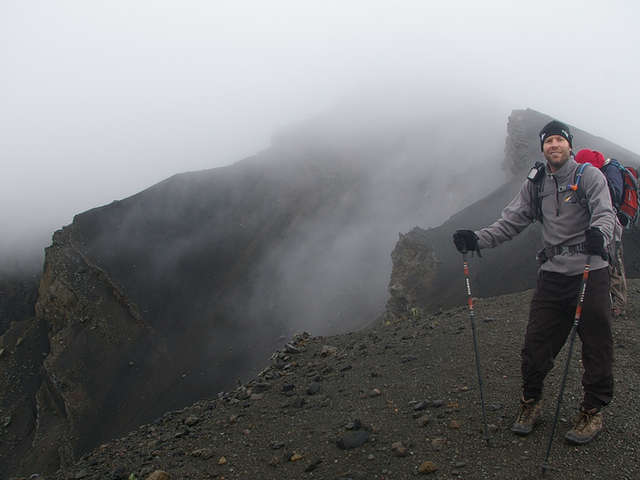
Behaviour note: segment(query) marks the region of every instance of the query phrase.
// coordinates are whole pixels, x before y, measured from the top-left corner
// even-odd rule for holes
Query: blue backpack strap
[[[577,169],[576,174],[574,180],[574,184],[568,187],[572,190],[577,191],[579,186],[582,175],[584,170],[588,164],[589,163],[582,163],[584,164],[580,164],[579,168]]]

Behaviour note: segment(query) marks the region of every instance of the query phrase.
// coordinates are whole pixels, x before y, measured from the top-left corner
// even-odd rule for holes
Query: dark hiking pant
[[[531,302],[529,321],[527,326],[522,355],[523,394],[525,399],[538,398],[542,395],[544,379],[553,366],[553,362],[565,343],[572,326],[575,315],[582,275],[568,276],[552,272],[541,271],[538,276],[537,287]],[[611,402],[613,391],[613,377],[612,373],[613,353],[609,288],[609,272],[607,267],[590,272],[584,299],[582,314],[577,331],[582,343],[582,361],[584,369],[582,380],[584,391],[583,406],[588,409],[601,407]]]

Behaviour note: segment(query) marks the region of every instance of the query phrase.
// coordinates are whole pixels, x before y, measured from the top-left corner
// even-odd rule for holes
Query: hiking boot
[[[576,445],[584,445],[594,439],[603,428],[603,417],[601,412],[596,408],[585,410],[582,406],[580,411],[574,420],[574,427],[565,435],[565,439],[570,443]]]
[[[543,403],[542,398],[538,399],[527,399],[521,398],[520,403],[520,411],[518,416],[511,428],[511,431],[522,436],[527,435],[531,433],[535,425],[539,420],[541,416]]]

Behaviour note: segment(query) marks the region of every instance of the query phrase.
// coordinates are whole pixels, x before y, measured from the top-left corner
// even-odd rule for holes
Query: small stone
[[[218,459],[218,465],[225,465],[227,463],[227,459],[223,456]]]
[[[376,397],[381,395],[381,391],[377,388],[375,388],[369,392],[369,397]]]
[[[428,474],[436,472],[438,469],[436,465],[433,462],[429,461],[424,461],[420,466],[418,470],[419,474]]]
[[[408,452],[407,448],[404,446],[402,442],[393,442],[391,446],[391,450],[396,457],[403,457],[407,456]]]
[[[439,437],[434,439],[430,442],[435,451],[440,451],[442,448],[446,443],[446,439],[441,437]]]
[[[191,452],[191,456],[197,458],[201,458],[208,459],[214,456],[214,453],[212,449],[208,448],[200,448],[202,449],[198,449]]]
[[[459,461],[454,464],[454,468],[459,469],[465,467],[467,464],[467,462],[463,461]]]
[[[292,391],[295,389],[295,385],[293,384],[283,384],[282,389],[283,392],[287,392]]]
[[[401,363],[407,363],[418,359],[418,357],[413,355],[406,355],[401,358]]]
[[[296,347],[289,343],[288,342],[285,346],[285,352],[291,354],[296,354],[301,353],[302,350]]]
[[[425,400],[424,400],[415,404],[413,408],[415,412],[416,411],[419,411],[424,410],[429,407],[430,403],[429,401]]]
[[[250,400],[253,401],[258,401],[263,399],[264,397],[264,395],[262,394],[255,393],[251,395]]]
[[[169,474],[166,472],[161,470],[157,470],[149,474],[146,478],[146,480],[169,480],[170,478]]]
[[[294,462],[299,460],[303,458],[303,455],[295,452],[290,456],[289,461]]]
[[[197,424],[200,420],[199,417],[198,417],[194,415],[189,415],[184,421],[184,423],[188,426],[193,426]]]
[[[351,422],[349,423],[344,427],[348,430],[357,430],[361,429],[362,425],[361,421],[359,419],[355,419]]]
[[[359,447],[369,440],[369,432],[365,430],[356,430],[345,433],[342,438],[337,441],[337,446],[342,449],[351,449]]]
[[[321,387],[320,383],[316,382],[312,382],[308,387],[307,390],[307,394],[309,395],[313,395],[319,392]]]
[[[431,404],[432,407],[437,408],[442,407],[445,403],[445,401],[441,399],[437,399],[439,400],[434,400]]]
[[[345,371],[351,370],[353,368],[352,365],[347,365],[345,366],[341,368],[340,367],[340,371],[344,372]]]
[[[417,420],[418,425],[423,427],[428,425],[430,421],[430,417],[426,415],[422,415],[424,416],[420,416]]]
[[[5,352],[5,348],[0,348],[0,358],[4,356]]]
[[[337,348],[332,346],[326,345],[324,345],[321,350],[321,356],[325,357],[331,355],[335,355],[337,352]]]
[[[284,448],[285,444],[284,442],[278,441],[273,441],[272,443],[271,441],[270,447],[271,449],[276,450]]]
[[[452,419],[449,424],[449,428],[452,429],[456,430],[460,429],[461,425],[460,424],[457,420]]]
[[[12,420],[12,416],[10,415],[6,415],[8,416],[3,417],[2,422],[3,427],[7,427],[11,424]]]
[[[270,384],[266,382],[260,382],[253,385],[253,392],[258,393],[264,392],[265,391],[271,388],[271,384]]]
[[[189,435],[189,430],[187,429],[183,429],[185,430],[181,430],[177,431],[174,435],[174,438],[181,438]]]
[[[316,459],[310,463],[305,469],[305,472],[311,472],[317,469],[318,466],[322,463],[322,459]]]
[[[268,463],[269,465],[274,467],[278,465],[280,462],[280,458],[277,456],[272,456]]]

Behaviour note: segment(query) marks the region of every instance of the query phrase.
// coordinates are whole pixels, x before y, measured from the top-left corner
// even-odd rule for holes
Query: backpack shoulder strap
[[[580,182],[581,178],[583,174],[584,170],[588,164],[589,163],[584,163],[579,165],[578,169],[576,171],[574,178],[574,184],[569,187],[573,190],[577,192]]]

